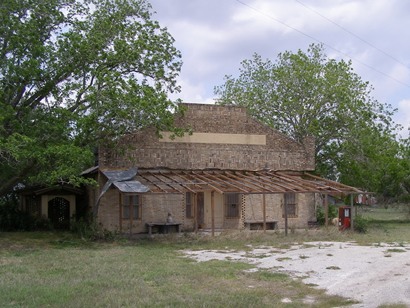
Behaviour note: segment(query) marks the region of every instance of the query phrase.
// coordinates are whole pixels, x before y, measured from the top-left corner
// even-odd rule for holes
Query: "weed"
[[[333,270],[340,270],[340,267],[336,266],[328,266],[330,267],[326,267],[326,269]]]
[[[393,252],[402,253],[407,251],[404,249],[395,248],[391,248],[386,251],[389,253]]]

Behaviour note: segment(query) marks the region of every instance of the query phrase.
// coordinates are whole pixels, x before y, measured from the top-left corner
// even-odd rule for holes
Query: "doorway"
[[[197,201],[196,199],[197,205],[197,218],[198,228],[203,228],[204,226],[204,192],[199,192],[195,195],[197,195]]]
[[[57,197],[55,198],[54,198],[48,202],[48,217],[52,225],[55,229],[69,229],[70,223],[70,202],[67,200],[61,197]]]

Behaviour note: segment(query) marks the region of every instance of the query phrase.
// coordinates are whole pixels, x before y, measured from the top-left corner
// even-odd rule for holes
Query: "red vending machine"
[[[339,228],[340,230],[344,230],[350,228],[351,224],[351,213],[352,215],[351,207],[347,206],[342,206],[344,207],[339,207]]]

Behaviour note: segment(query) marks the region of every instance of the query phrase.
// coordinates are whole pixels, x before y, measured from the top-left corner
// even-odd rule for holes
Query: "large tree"
[[[354,184],[365,189],[373,190],[380,187],[382,169],[377,172],[378,177],[373,177],[371,170],[385,158],[397,156],[398,146],[394,133],[396,126],[391,118],[394,112],[390,106],[380,103],[372,97],[372,87],[354,72],[350,61],[330,59],[326,55],[322,45],[312,44],[306,52],[299,50],[295,53],[287,51],[279,54],[276,61],[264,60],[256,53],[252,59],[242,61],[238,77],[226,76],[224,84],[214,88],[219,103],[246,106],[255,117],[288,135],[297,141],[302,142],[306,136],[314,136],[316,141],[316,152],[317,172],[324,176],[335,179],[340,179],[349,184]],[[348,175],[353,175],[349,167],[356,167],[356,175],[361,175],[361,179]],[[377,152],[385,145],[383,155]]]
[[[175,80],[181,68],[180,53],[173,45],[174,41],[171,35],[153,19],[150,4],[144,0],[50,0],[46,1],[28,0],[1,0],[0,8],[0,195],[9,191],[18,183],[51,183],[63,180],[75,183],[80,170],[93,162],[93,149],[98,145],[130,131],[149,125],[171,126],[171,111],[178,109],[178,104],[169,100],[167,94],[179,90]]]

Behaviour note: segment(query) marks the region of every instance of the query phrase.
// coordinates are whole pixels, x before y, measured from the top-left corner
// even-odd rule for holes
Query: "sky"
[[[276,60],[279,53],[286,51],[296,52],[300,49],[306,52],[310,44],[323,43],[328,58],[351,60],[354,70],[364,81],[368,81],[374,88],[372,96],[380,102],[398,109],[394,117],[395,122],[407,128],[410,124],[410,33],[410,1],[406,0],[149,0],[155,12],[153,16],[175,39],[175,47],[181,51],[183,65],[178,81],[182,91],[171,98],[181,98],[184,102],[197,103],[212,103],[216,97],[214,93],[214,87],[224,84],[224,75],[238,76],[241,61],[252,58],[253,53],[259,54],[264,59]],[[409,135],[406,129],[401,133],[404,137]]]

